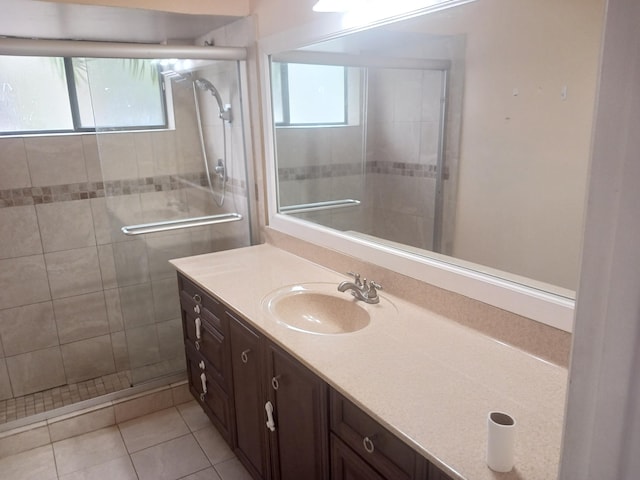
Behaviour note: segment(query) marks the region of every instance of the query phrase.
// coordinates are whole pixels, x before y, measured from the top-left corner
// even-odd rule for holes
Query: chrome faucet
[[[382,286],[374,281],[370,281],[368,282],[366,278],[362,280],[360,274],[351,272],[346,272],[355,278],[353,282],[345,281],[341,282],[338,287],[338,291],[343,292],[350,290],[352,295],[357,299],[370,304],[377,304],[380,300],[378,294],[378,290],[382,290]]]

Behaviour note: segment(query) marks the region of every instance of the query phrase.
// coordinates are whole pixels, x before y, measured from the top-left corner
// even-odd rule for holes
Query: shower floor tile
[[[17,420],[35,414],[62,407],[110,393],[130,388],[131,384],[131,371],[124,371],[73,384],[66,385],[7,400],[0,401],[0,424]]]

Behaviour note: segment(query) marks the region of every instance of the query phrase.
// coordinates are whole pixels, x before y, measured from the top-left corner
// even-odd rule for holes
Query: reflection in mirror
[[[554,2],[485,0],[351,34],[295,50],[272,55],[272,84],[278,187],[278,211],[361,238],[436,258],[565,296],[572,297],[577,283],[585,191],[603,9],[603,0]]]

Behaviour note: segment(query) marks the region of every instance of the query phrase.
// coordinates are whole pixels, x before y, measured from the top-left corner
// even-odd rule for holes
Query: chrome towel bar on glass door
[[[214,215],[175,220],[158,222],[126,226],[122,226],[121,230],[124,234],[130,236],[174,230],[225,223],[238,221],[243,219],[243,215],[236,213],[227,213],[225,214]]]
[[[325,210],[355,206],[360,205],[361,201],[353,199],[345,199],[343,200],[334,200],[286,206],[280,208],[280,213],[286,213],[290,214],[314,211]]]

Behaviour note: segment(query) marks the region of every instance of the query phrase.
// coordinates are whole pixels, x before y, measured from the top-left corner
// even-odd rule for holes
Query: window
[[[166,108],[162,82],[157,66],[153,60],[133,59],[94,59],[76,58],[0,56],[0,134],[72,132],[103,130],[114,130],[167,128]]]
[[[342,66],[284,63],[273,62],[273,109],[276,126],[317,125],[343,125],[347,123],[347,69]]]

